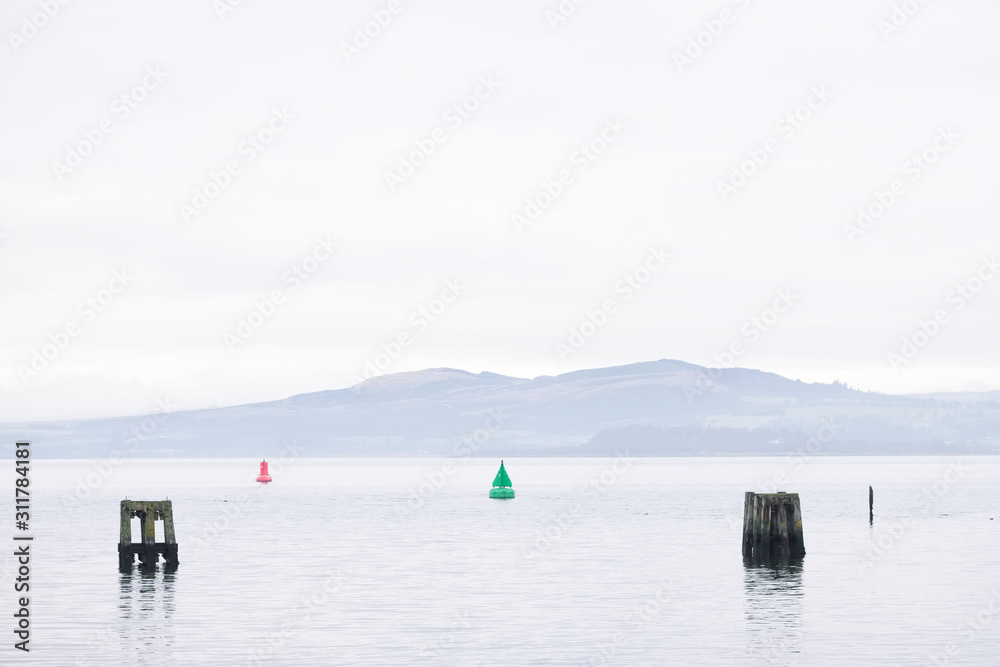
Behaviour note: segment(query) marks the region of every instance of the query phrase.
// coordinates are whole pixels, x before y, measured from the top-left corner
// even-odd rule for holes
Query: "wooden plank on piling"
[[[752,516],[753,492],[745,492],[743,526],[741,535],[742,551],[743,557],[750,557],[752,554],[752,545],[751,541],[752,533],[751,529],[752,523]]]
[[[165,507],[163,511],[164,531],[165,544],[176,544],[176,538],[172,510],[172,505],[170,501],[165,501]]]
[[[782,497],[777,503],[778,517],[778,544],[780,551],[781,558],[788,558],[790,551],[788,528],[788,506]]]
[[[752,546],[752,551],[751,555],[759,556],[760,552],[761,526],[762,522],[760,512],[761,500],[759,496],[755,494],[752,510],[752,538],[751,542]]]

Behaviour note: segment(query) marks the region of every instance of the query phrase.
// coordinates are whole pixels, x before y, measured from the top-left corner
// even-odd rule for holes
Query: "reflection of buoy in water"
[[[258,476],[256,479],[257,482],[266,483],[270,482],[273,480],[268,473],[268,465],[266,461],[262,461],[260,464],[260,471]]]
[[[493,485],[489,493],[489,498],[502,498],[500,499],[514,498],[515,496],[511,481],[501,460],[501,466],[494,480]]]

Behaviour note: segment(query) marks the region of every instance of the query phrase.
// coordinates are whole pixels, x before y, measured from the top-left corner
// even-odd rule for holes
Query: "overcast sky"
[[[0,418],[12,420],[147,413],[161,397],[185,408],[235,404],[348,386],[363,375],[443,366],[527,377],[662,358],[764,369],[807,381],[833,381],[893,393],[1000,389],[1000,280],[992,280],[998,242],[1000,6],[989,0],[926,3],[895,11],[891,0],[831,0],[823,2],[588,0],[563,17],[558,0],[472,3],[450,0],[363,2],[45,2],[10,0],[0,8],[3,149],[0,153]]]

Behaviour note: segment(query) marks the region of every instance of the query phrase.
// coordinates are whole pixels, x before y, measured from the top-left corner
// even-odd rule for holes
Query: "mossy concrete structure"
[[[121,504],[120,519],[119,566],[120,570],[130,570],[134,561],[134,555],[138,555],[144,569],[153,569],[158,561],[158,556],[162,554],[168,566],[176,566],[178,562],[178,547],[175,534],[171,500],[145,501],[123,500]],[[132,543],[132,526],[131,521],[134,516],[140,518],[141,534],[141,542]],[[155,540],[155,523],[158,519],[163,521],[164,542],[158,544]]]
[[[756,560],[790,559],[801,558],[805,553],[799,495],[795,493],[758,494],[746,491],[744,512],[742,552],[745,559]]]

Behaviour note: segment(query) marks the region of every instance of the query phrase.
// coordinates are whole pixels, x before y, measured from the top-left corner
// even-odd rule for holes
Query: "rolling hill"
[[[5,424],[0,428],[7,440],[31,439],[38,457],[105,457],[113,452],[142,457],[199,456],[274,456],[291,441],[308,456],[608,455],[627,450],[636,455],[784,454],[821,435],[824,453],[895,453],[1000,452],[1000,392],[895,396],[855,390],[841,384],[806,383],[763,371],[742,368],[712,369],[675,360],[662,360],[527,379],[443,368],[378,376],[350,388],[302,394],[275,401],[227,407],[105,419]]]

